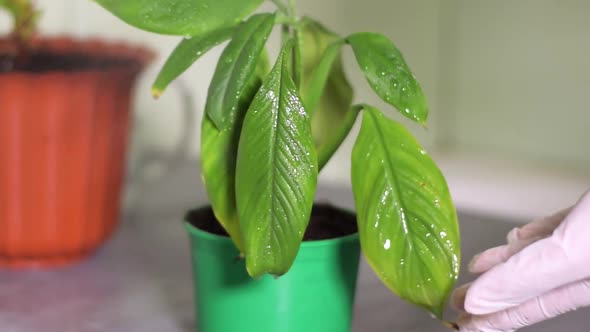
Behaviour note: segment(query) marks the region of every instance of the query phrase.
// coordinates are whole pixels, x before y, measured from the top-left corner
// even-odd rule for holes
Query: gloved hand
[[[588,191],[574,206],[511,231],[508,235],[508,244],[490,249],[476,256],[470,264],[470,271],[474,273],[483,273],[475,282],[458,288],[453,295],[452,304],[459,310],[466,312],[459,320],[458,324],[461,332],[508,332],[549,319],[569,311],[586,306],[590,306],[590,195]]]

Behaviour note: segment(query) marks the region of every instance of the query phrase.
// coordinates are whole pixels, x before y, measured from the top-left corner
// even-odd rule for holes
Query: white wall
[[[590,168],[590,107],[588,101],[590,89],[590,64],[588,55],[590,51],[590,2],[583,0],[493,0],[452,0],[443,13],[447,33],[444,37],[451,44],[441,43],[440,52],[444,54],[446,73],[440,77],[439,84],[444,88],[444,136],[447,144],[465,152],[480,152],[505,155],[509,158],[523,158],[565,168],[576,168],[587,173]]]

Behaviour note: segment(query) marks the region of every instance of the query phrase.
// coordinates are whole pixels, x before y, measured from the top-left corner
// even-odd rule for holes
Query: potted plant
[[[76,261],[93,252],[114,230],[118,221],[120,189],[123,175],[129,118],[130,96],[136,77],[152,56],[149,51],[120,44],[106,43],[99,40],[76,40],[64,37],[56,38],[45,38],[37,36],[36,23],[39,15],[29,0],[0,0],[0,8],[8,11],[14,19],[14,29],[11,34],[0,39],[0,267],[54,266]]]
[[[459,233],[455,210],[443,175],[408,130],[369,104],[352,104],[352,90],[342,69],[341,54],[345,46],[350,46],[368,82],[376,94],[407,117],[421,124],[426,124],[428,109],[422,89],[394,44],[382,35],[375,33],[356,33],[343,37],[329,30],[314,19],[297,15],[294,1],[274,0],[277,12],[250,15],[264,0],[96,0],[99,4],[129,24],[148,31],[184,37],[170,56],[153,85],[153,94],[158,97],[173,80],[211,48],[228,40],[212,78],[203,115],[201,145],[202,177],[212,206],[189,212],[186,223],[193,249],[197,312],[197,330],[203,332],[240,331],[349,331],[359,255],[358,240],[369,263],[384,284],[401,297],[425,309],[440,319],[459,272]],[[358,115],[362,113],[362,126],[352,153],[352,180],[357,216],[329,206],[313,206],[318,174],[349,132]],[[278,24],[282,32],[281,52],[270,67],[265,47],[269,34]]]

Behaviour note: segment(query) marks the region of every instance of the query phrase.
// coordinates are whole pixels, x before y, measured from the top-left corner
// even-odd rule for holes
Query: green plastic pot
[[[196,309],[196,331],[201,332],[346,332],[351,330],[352,313],[358,270],[360,250],[358,234],[333,239],[303,242],[296,259],[289,272],[278,278],[267,275],[255,281],[247,274],[244,261],[238,258],[239,252],[228,237],[217,235],[198,229],[189,223],[185,222],[191,240]],[[208,206],[196,212],[209,210]]]

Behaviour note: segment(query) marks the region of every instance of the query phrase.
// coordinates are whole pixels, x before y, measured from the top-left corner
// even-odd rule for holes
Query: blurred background
[[[582,0],[524,0],[520,1],[428,0],[405,1],[299,0],[300,13],[321,18],[330,28],[343,35],[355,31],[380,31],[391,37],[401,50],[425,89],[431,108],[428,130],[405,120],[373,94],[355,65],[351,50],[346,51],[347,74],[356,90],[356,99],[375,104],[408,126],[440,164],[447,177],[457,204],[460,208],[518,217],[528,217],[546,213],[571,203],[590,185],[589,113],[587,97],[590,86],[590,67],[587,62],[590,43],[588,38],[590,2]],[[129,200],[141,189],[134,172],[142,172],[141,178],[163,176],[162,161],[172,158],[197,161],[199,153],[200,121],[208,85],[221,49],[217,48],[202,59],[183,76],[181,82],[157,101],[150,96],[149,87],[166,57],[178,42],[178,38],[152,34],[127,26],[91,1],[39,0],[42,11],[41,31],[48,35],[73,35],[81,38],[96,37],[126,41],[146,46],[157,52],[158,58],[144,74],[136,90],[134,129],[131,148]],[[322,182],[349,184],[350,151],[355,137],[355,130],[321,175]],[[8,29],[9,21],[1,17],[0,32]]]

